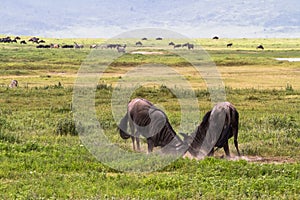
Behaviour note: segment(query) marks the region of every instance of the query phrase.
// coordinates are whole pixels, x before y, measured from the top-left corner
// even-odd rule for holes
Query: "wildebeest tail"
[[[130,138],[130,134],[129,134],[125,131],[127,130],[128,118],[128,113],[126,113],[126,114],[122,119],[120,122],[119,127],[118,127],[120,135],[122,139],[126,139]]]

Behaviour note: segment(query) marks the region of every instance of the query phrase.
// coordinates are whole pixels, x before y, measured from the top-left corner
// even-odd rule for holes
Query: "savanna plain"
[[[300,58],[300,39],[286,39],[282,38],[264,39],[188,39],[194,45],[194,49],[169,47],[169,42],[184,44],[187,39],[178,39],[164,38],[161,42],[149,37],[140,47],[134,44],[141,39],[83,39],[75,38],[65,39],[43,38],[47,44],[83,44],[84,48],[74,49],[53,48],[45,49],[36,48],[37,44],[0,43],[0,199],[300,199],[300,63],[275,58]],[[97,74],[93,87],[95,115],[99,124],[109,141],[125,151],[137,154],[146,154],[146,142],[142,139],[142,153],[133,152],[131,141],[121,139],[117,129],[118,122],[113,117],[111,99],[118,85],[128,79],[128,73],[138,66],[147,66],[156,75],[161,66],[167,66],[183,76],[190,84],[199,104],[200,114],[194,124],[194,128],[199,125],[205,113],[213,107],[213,101],[204,74],[199,73],[192,64],[181,55],[191,54],[202,48],[202,52],[214,65],[218,76],[224,86],[225,92],[224,100],[234,104],[240,114],[238,142],[242,156],[238,158],[233,143],[233,138],[229,140],[232,159],[223,158],[224,151],[220,148],[213,157],[207,157],[201,160],[194,159],[189,156],[180,157],[167,165],[156,170],[147,172],[131,171],[127,162],[115,164],[128,169],[123,171],[110,166],[95,157],[82,141],[75,127],[78,123],[74,118],[74,85],[78,84],[78,76]],[[139,97],[145,98],[162,107],[168,116],[175,131],[179,132],[182,114],[177,98],[164,82],[154,83],[148,82],[130,91],[130,98]],[[126,53],[118,53],[116,49],[90,48],[91,44],[114,43],[127,44]],[[187,88],[181,88],[179,83],[174,82],[171,75],[167,83],[174,83],[183,94]],[[18,80],[18,87],[9,87],[11,80]],[[111,55],[95,61],[95,55]],[[264,45],[264,50],[255,48],[260,44]],[[81,74],[79,72],[84,68],[91,70]],[[29,37],[21,36],[27,42]],[[232,43],[232,47],[227,47],[227,43]],[[97,68],[98,61],[102,67]]]

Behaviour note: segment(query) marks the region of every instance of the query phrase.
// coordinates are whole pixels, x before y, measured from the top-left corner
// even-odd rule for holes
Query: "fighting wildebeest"
[[[128,103],[127,112],[120,122],[119,127],[119,131],[121,138],[125,139],[132,138],[133,148],[135,151],[135,142],[136,140],[137,150],[140,151],[140,143],[139,139],[140,135],[144,136],[146,138],[148,146],[148,153],[152,152],[154,147],[161,146],[164,153],[178,154],[182,154],[187,151],[187,147],[185,144],[176,133],[169,122],[168,118],[164,112],[145,99],[139,98],[135,98]],[[127,133],[127,127],[129,123],[131,134]]]
[[[255,48],[257,49],[261,49],[264,50],[264,49],[263,45],[259,45]]]
[[[181,133],[184,137],[185,141],[190,144],[188,151],[195,157],[207,156],[213,156],[215,148],[223,148],[227,157],[231,157],[230,156],[228,141],[233,135],[234,139],[234,143],[239,157],[240,155],[238,144],[238,132],[239,114],[235,107],[231,103],[227,102],[222,102],[215,105],[212,110],[206,113],[202,121],[195,131],[191,136]]]
[[[229,47],[232,47],[233,43],[229,43],[225,46]]]

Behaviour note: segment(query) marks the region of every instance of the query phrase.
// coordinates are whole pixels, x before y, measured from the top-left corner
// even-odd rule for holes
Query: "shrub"
[[[72,136],[77,136],[78,134],[78,132],[76,128],[76,125],[73,119],[71,118],[65,118],[60,120],[59,120],[56,126],[55,133],[58,135],[68,135],[68,134]],[[80,128],[81,127],[79,123],[77,127],[78,128]]]

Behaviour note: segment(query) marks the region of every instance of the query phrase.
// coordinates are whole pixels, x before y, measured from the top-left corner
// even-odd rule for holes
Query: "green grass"
[[[298,199],[300,188],[300,109],[299,64],[273,60],[277,57],[297,57],[299,50],[299,39],[230,39],[235,45],[230,49],[226,49],[227,38],[216,41],[209,39],[196,39],[197,44],[202,45],[216,63],[225,84],[226,98],[235,105],[240,114],[239,144],[242,154],[250,158],[260,157],[280,162],[280,164],[260,162],[235,161],[217,158],[225,153],[219,149],[216,157],[199,161],[186,158],[180,158],[154,172],[143,173],[133,172],[121,172],[97,160],[73,131],[73,87],[77,73],[86,57],[90,53],[90,49],[36,49],[34,45],[22,46],[14,44],[0,44],[0,199]],[[200,113],[199,120],[194,123],[196,128],[205,112],[212,108],[210,97],[205,84],[190,66],[179,57],[168,52],[163,55],[135,55],[125,54],[113,63],[99,82],[95,94],[96,116],[108,139],[127,152],[132,152],[131,142],[122,140],[116,130],[117,124],[114,120],[111,110],[111,99],[115,83],[125,78],[122,76],[136,65],[146,63],[161,63],[172,67],[185,76],[192,84],[199,103]],[[175,130],[180,128],[181,111],[177,99],[164,85],[157,84],[139,88],[132,93],[131,97],[141,96],[148,99],[164,108]],[[168,51],[167,40],[161,43],[150,39],[148,47],[142,47],[141,50]],[[54,43],[72,43],[74,39],[47,39]],[[97,39],[76,39],[80,43],[88,45],[98,41]],[[17,79],[21,85],[17,88],[7,88],[12,79]],[[263,43],[266,48],[265,52],[254,49],[257,43]],[[231,138],[230,143],[231,155],[237,155]],[[123,161],[116,166],[129,167],[131,163]],[[159,163],[153,161],[153,168],[160,167]],[[125,40],[130,44],[134,44],[135,39]],[[185,92],[185,88],[180,88],[180,92]],[[138,162],[149,162],[150,159]],[[146,141],[142,141],[144,148]],[[66,128],[60,133],[62,127]]]

